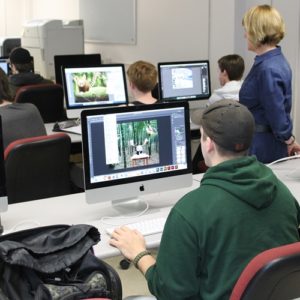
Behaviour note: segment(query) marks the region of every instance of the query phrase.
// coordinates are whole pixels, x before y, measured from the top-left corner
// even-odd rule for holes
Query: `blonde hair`
[[[257,47],[261,45],[276,45],[283,39],[285,32],[285,28],[284,21],[279,12],[275,8],[268,5],[260,5],[253,7],[247,11],[243,18],[242,23],[248,36],[249,41],[255,46]]]
[[[146,93],[152,91],[155,86],[157,82],[157,71],[154,65],[148,62],[140,60],[130,65],[127,71],[128,78],[130,82],[134,84],[139,91]]]

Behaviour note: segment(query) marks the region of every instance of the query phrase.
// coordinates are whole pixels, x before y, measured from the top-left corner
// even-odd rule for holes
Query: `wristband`
[[[136,255],[137,256],[133,259],[132,263],[133,261],[134,266],[138,269],[138,263],[142,257],[146,256],[147,255],[151,255],[151,252],[147,250],[145,250],[143,251]]]
[[[287,146],[291,146],[295,141],[295,136],[293,135],[291,136],[292,140],[290,143],[286,143]]]

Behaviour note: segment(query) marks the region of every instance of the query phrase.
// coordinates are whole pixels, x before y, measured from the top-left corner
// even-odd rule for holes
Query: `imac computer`
[[[96,66],[101,65],[101,55],[99,54],[70,54],[68,55],[55,55],[54,58],[55,82],[59,84],[63,85],[62,74],[62,68],[63,66],[68,67],[91,66]]]
[[[126,84],[125,69],[123,64],[112,64],[108,65],[104,65],[91,67],[63,67],[63,85],[65,96],[67,114],[68,118],[79,118],[80,114],[83,109],[92,109],[102,107],[122,105],[127,105],[128,103],[127,85]]]
[[[7,211],[8,207],[8,201],[6,189],[6,184],[5,167],[4,156],[3,139],[2,128],[2,124],[1,115],[0,117],[0,212],[4,212]],[[1,227],[0,225],[1,229],[4,229]],[[1,221],[0,223],[1,225]]]
[[[118,107],[113,108],[89,110],[83,111],[81,115],[82,129],[85,193],[87,203],[105,202],[110,201],[114,205],[134,207],[129,203],[139,203],[143,206],[143,202],[138,198],[147,194],[187,187],[192,185],[192,172],[191,165],[189,115],[188,104],[178,102],[153,105]]]
[[[196,108],[199,104],[199,100],[206,100],[210,97],[211,93],[210,70],[208,60],[201,60],[197,61],[166,62],[158,63],[159,89],[159,96],[162,101],[188,101],[190,105],[190,108]]]

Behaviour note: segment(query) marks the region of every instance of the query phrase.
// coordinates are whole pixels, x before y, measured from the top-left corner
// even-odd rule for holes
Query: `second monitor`
[[[63,82],[66,104],[68,118],[79,118],[82,110],[109,106],[126,105],[128,104],[127,86],[126,84],[125,69],[123,64],[112,64],[108,65],[104,65],[92,67],[63,67]]]
[[[209,60],[199,60],[197,61],[189,61],[167,62],[158,63],[159,87],[160,100],[171,102],[176,101],[185,101],[206,100],[210,97],[211,93],[210,71],[209,66]]]

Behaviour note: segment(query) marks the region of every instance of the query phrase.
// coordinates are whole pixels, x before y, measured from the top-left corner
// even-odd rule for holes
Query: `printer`
[[[83,20],[73,20],[69,21],[55,20],[33,20],[26,23],[23,28],[23,32],[21,36],[21,46],[27,49],[34,58],[34,66],[35,72],[40,74],[47,79],[55,79],[54,64],[54,55],[75,54],[84,54],[84,35]]]

